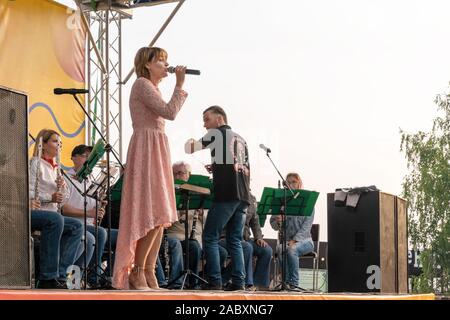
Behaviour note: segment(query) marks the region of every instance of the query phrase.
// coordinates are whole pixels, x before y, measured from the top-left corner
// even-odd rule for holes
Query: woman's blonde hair
[[[135,70],[137,77],[144,77],[150,80],[150,73],[146,66],[147,62],[153,61],[156,59],[163,58],[166,62],[168,56],[167,52],[163,49],[158,47],[143,47],[138,50],[134,60],[134,64]]]
[[[57,132],[51,129],[42,129],[38,134],[36,138],[33,152],[33,156],[37,156],[38,154],[38,142],[41,137],[42,137],[42,142],[43,144],[48,142],[51,137],[55,134],[58,136],[60,136],[61,135]]]
[[[286,181],[289,177],[292,177],[298,180],[299,182],[300,188],[304,187],[303,186],[303,183],[301,178],[299,174],[294,172],[290,172],[292,173],[288,173],[286,177]]]

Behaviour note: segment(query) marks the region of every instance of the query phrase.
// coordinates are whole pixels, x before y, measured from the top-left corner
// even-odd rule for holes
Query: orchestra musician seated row
[[[41,230],[39,269],[37,288],[66,288],[67,268],[74,264],[83,269],[84,249],[83,237],[84,198],[80,191],[85,187],[74,176],[89,156],[93,148],[85,145],[75,146],[70,157],[74,165],[68,172],[71,181],[58,178],[58,171],[57,155],[61,148],[60,136],[56,131],[44,129],[38,135],[34,153],[30,163],[30,189],[32,216],[32,230]],[[248,290],[267,290],[269,286],[270,264],[272,257],[272,250],[263,239],[258,217],[256,213],[256,198],[251,194],[251,203],[244,216],[245,220],[242,244],[245,263],[245,285]],[[166,237],[161,246],[156,268],[156,274],[159,286],[177,290],[182,287],[184,264],[185,236],[184,211],[178,211],[179,220],[166,229]],[[102,267],[102,262],[107,241],[107,230],[98,225],[105,213],[105,202],[87,197],[87,250],[86,254],[89,274],[88,280],[91,287],[96,289],[97,278],[106,274]],[[288,219],[288,230],[292,230],[288,245],[288,282],[291,288],[298,288],[298,256],[313,248],[309,235],[313,217],[306,218],[296,218],[292,222]],[[188,216],[189,222],[189,269],[198,276],[202,265],[202,233],[207,210],[189,210]],[[172,167],[174,179],[188,181],[191,174],[191,166],[185,162],[175,162]],[[229,268],[226,264],[228,256],[225,241],[221,241],[219,249],[224,288],[230,280]],[[302,183],[299,174],[291,173],[286,177],[292,188],[301,189]],[[199,289],[199,280],[188,275],[184,289]],[[111,229],[111,244],[113,253],[117,237],[118,229]],[[274,215],[270,222],[275,231],[279,229],[278,218]],[[38,158],[38,139],[42,139],[42,155]],[[203,270],[209,268],[206,260]],[[63,209],[58,213],[59,203]],[[95,260],[91,258],[96,250]],[[93,182],[88,178],[87,185]],[[253,240],[250,236],[250,229],[253,234]],[[252,263],[256,257],[256,264]]]

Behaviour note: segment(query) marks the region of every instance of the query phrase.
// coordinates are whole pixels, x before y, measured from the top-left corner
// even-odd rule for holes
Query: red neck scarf
[[[58,166],[55,162],[53,158],[46,158],[43,156],[42,155],[42,159],[49,163],[52,167],[53,169],[57,167]]]

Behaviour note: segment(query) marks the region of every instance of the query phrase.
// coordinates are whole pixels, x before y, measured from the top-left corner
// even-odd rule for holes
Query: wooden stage
[[[51,290],[32,289],[28,290],[0,290],[0,300],[198,300],[233,300],[252,301],[276,300],[280,301],[285,300],[435,300],[435,294],[377,294],[343,293],[308,293],[286,292],[273,292],[269,291],[253,292],[235,291],[237,292],[213,291],[194,291],[182,290],[147,291],[89,290],[85,291],[81,290]]]

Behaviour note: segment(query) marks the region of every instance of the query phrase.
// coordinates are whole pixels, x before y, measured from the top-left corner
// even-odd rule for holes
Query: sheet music
[[[100,171],[100,172],[95,178],[91,180],[92,182],[90,186],[87,191],[87,195],[92,197],[96,195],[98,191],[102,190],[105,191],[107,187],[107,171],[108,170],[104,169]],[[117,167],[110,167],[110,186],[111,186],[115,183],[118,178],[119,174],[118,176],[119,171]]]

